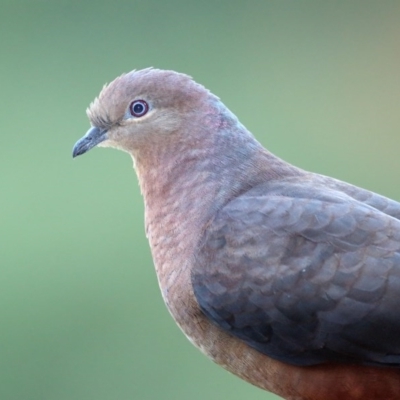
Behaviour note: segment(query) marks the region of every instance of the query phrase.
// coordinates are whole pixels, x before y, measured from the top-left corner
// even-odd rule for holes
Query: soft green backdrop
[[[202,400],[277,399],[235,378],[208,360],[185,339],[170,317],[161,299],[143,227],[143,205],[129,156],[116,151],[97,149],[76,160],[71,159],[72,144],[90,127],[84,110],[106,82],[131,69],[151,66],[174,69],[187,73],[216,93],[270,150],[298,166],[340,178],[400,200],[400,1],[235,1],[231,0],[215,1],[42,1],[2,0],[0,6],[0,183],[1,257],[0,280],[0,400],[137,400],[179,399]]]

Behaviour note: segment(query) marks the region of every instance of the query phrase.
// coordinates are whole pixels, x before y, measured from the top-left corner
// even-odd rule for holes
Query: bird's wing
[[[397,219],[400,219],[400,203],[386,197],[373,192],[333,178],[317,174],[310,174],[310,178],[316,183],[334,190],[345,193],[356,200],[369,205]]]
[[[195,295],[201,309],[215,324],[259,351],[272,357],[295,365],[312,365],[326,362],[341,361],[375,365],[400,365],[400,221],[339,191],[306,183],[277,182],[259,186],[233,200],[220,210],[206,230],[194,262],[192,282]]]

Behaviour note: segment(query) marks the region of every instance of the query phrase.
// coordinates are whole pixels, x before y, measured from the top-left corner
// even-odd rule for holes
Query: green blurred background
[[[130,158],[121,152],[99,149],[72,161],[71,148],[89,126],[84,110],[106,82],[131,69],[152,66],[186,72],[216,93],[272,152],[301,167],[343,179],[400,200],[400,157],[400,5],[399,1],[186,1],[0,1],[0,135],[1,234],[0,305],[0,400],[126,400],[131,399],[252,400],[277,398],[243,382],[211,363],[183,337],[166,310],[160,295],[144,231],[142,201]]]

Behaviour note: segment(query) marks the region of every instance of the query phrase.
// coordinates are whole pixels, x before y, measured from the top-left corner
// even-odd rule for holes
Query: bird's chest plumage
[[[170,313],[187,338],[206,355],[219,365],[255,385],[278,394],[285,395],[280,388],[276,386],[276,375],[281,374],[285,365],[266,356],[249,347],[243,342],[221,330],[206,317],[200,309],[193,292],[191,277],[194,257],[192,248],[180,248],[181,236],[191,234],[182,226],[177,226],[173,219],[166,218],[166,213],[158,216],[148,211],[146,218],[147,233],[151,248],[161,292],[166,305]],[[171,232],[162,232],[168,224],[174,228]],[[301,397],[293,397],[293,399],[301,399]]]
[[[250,348],[244,343],[224,332],[210,322],[200,309],[193,293],[191,281],[191,271],[192,267],[190,259],[185,260],[178,255],[162,264],[156,264],[157,275],[163,298],[168,309],[177,324],[189,340],[206,355],[221,366],[253,384],[271,391],[275,391],[268,376],[268,363],[274,361]],[[254,362],[259,359],[258,363],[263,366],[256,373],[253,367]],[[158,251],[163,252],[161,247],[153,252],[155,260],[160,259],[160,254],[157,255]]]
[[[193,227],[194,222],[190,220],[190,212],[177,224],[176,214],[168,212],[156,213],[146,210],[146,228],[161,292],[165,303],[172,316],[180,328],[189,340],[204,353],[215,362],[234,373],[238,374],[238,370],[243,371],[239,375],[249,381],[251,373],[251,364],[248,359],[250,354],[246,351],[247,345],[235,338],[222,331],[210,322],[200,309],[192,289],[191,275],[194,259],[194,247],[197,243],[197,239],[200,234],[186,225]],[[257,357],[266,357],[251,350]],[[265,389],[270,385],[265,381]],[[191,244],[182,247],[182,243]],[[191,240],[187,240],[190,235],[193,235]]]

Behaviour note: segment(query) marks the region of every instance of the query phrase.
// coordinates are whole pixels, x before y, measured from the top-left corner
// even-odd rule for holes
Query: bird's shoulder
[[[312,175],[304,179],[293,177],[262,183],[234,198],[218,211],[207,226],[203,239],[203,244],[213,240],[222,233],[226,234],[230,232],[235,235],[240,234],[242,246],[247,238],[260,240],[275,236],[280,237],[298,235],[313,241],[320,242],[327,241],[342,250],[348,250],[369,244],[380,231],[389,238],[395,234],[399,226],[400,208],[400,203],[385,197],[343,182],[317,175]],[[400,239],[394,236],[394,240]]]

